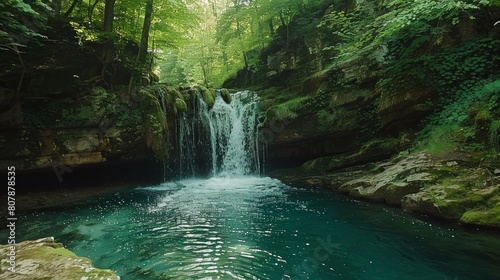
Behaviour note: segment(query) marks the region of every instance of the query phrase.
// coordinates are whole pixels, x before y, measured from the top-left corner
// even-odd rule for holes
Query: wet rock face
[[[53,238],[49,237],[31,241],[26,241],[16,244],[15,272],[9,271],[10,263],[10,259],[2,258],[0,275],[0,279],[26,280],[30,279],[50,279],[73,280],[118,280],[121,278],[112,271],[108,269],[99,269],[94,267],[89,259],[77,256],[72,252],[64,248],[61,243],[55,243]],[[10,245],[0,245],[0,251],[4,257],[10,251]]]

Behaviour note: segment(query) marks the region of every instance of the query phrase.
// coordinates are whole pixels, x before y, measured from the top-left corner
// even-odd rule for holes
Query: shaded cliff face
[[[440,33],[436,40],[430,40],[425,30],[411,38],[412,31],[401,28],[401,33],[408,32],[407,36],[395,33],[394,38],[376,48],[359,48],[358,52],[341,48],[347,42],[336,37],[340,31],[333,29],[326,32],[321,27],[336,21],[338,17],[357,18],[367,4],[361,4],[351,11],[337,11],[334,6],[315,14],[311,20],[319,24],[314,29],[303,23],[308,17],[308,13],[297,15],[289,26],[278,30],[278,36],[260,52],[259,58],[262,63],[258,69],[250,71],[244,69],[226,83],[247,86],[251,83],[259,85],[266,119],[263,140],[268,143],[270,168],[298,166],[309,160],[332,155],[354,155],[352,165],[388,158],[420,142],[430,145],[431,139],[444,130],[446,135],[460,134],[462,138],[446,139],[442,137],[443,141],[470,143],[475,142],[490,150],[497,141],[496,123],[500,115],[497,100],[499,96],[498,77],[498,29],[482,14],[475,20],[461,17],[456,23],[442,23],[448,27]],[[354,156],[371,142],[383,139],[386,146],[369,159]],[[488,14],[499,14],[499,7],[488,7]],[[373,18],[391,11],[381,7]],[[289,40],[287,46],[280,41],[286,36]],[[351,52],[351,57],[342,56],[342,52]],[[428,21],[428,27],[433,26],[434,22]]]
[[[1,65],[4,70],[0,84],[0,167],[15,166],[20,171],[52,170],[68,172],[77,166],[113,163],[125,161],[145,161],[150,155],[143,141],[141,101],[135,95],[127,95],[122,85],[126,84],[130,76],[130,71],[118,60],[105,66],[99,58],[102,44],[97,42],[79,42],[75,31],[69,23],[51,18],[46,24],[50,27],[42,32],[51,40],[44,40],[42,45],[29,41],[18,56],[12,50],[2,50],[3,59]],[[134,55],[135,51],[133,47],[123,48],[124,55]]]
[[[376,139],[387,138],[386,144],[395,146],[383,149],[371,159],[360,159],[360,163],[387,158],[398,151],[407,148],[422,121],[433,111],[428,101],[437,94],[437,88],[433,84],[412,86],[400,91],[388,90],[376,84],[380,77],[364,68],[361,62],[350,62],[336,67],[332,67],[303,80],[302,91],[296,95],[291,95],[289,100],[278,104],[272,99],[278,90],[275,88],[265,89],[260,92],[264,99],[264,105],[268,105],[267,116],[267,130],[273,131],[269,141],[269,161],[272,168],[296,166],[318,157],[358,152],[364,145]],[[364,79],[359,81],[360,76]]]

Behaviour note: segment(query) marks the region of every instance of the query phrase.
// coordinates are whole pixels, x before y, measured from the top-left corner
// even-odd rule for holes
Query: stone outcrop
[[[426,104],[437,91],[436,86],[428,85],[424,86],[420,85],[414,85],[404,89],[394,90],[395,89],[389,90],[381,86],[376,90],[380,92],[380,99],[378,107],[378,112],[381,118],[381,122],[380,125],[382,129],[393,129],[411,127],[415,125],[432,111],[432,108]]]
[[[490,166],[479,167],[469,158],[459,155],[451,155],[445,159],[435,159],[424,153],[418,153],[404,157],[396,158],[391,161],[386,161],[345,168],[331,172],[326,171],[331,158],[323,158],[308,162],[300,168],[275,171],[272,175],[289,183],[298,183],[313,186],[327,187],[357,198],[401,206],[404,211],[422,213],[446,220],[460,222],[464,224],[489,227],[500,228],[500,176],[494,172]]]
[[[19,170],[34,170],[59,166],[73,166],[103,163],[109,161],[143,160],[147,158],[147,151],[142,136],[142,132],[124,127],[113,127],[104,132],[98,128],[65,128],[45,129],[41,131],[20,130],[14,131],[7,131],[0,135],[0,167],[4,169],[8,166],[14,166]]]
[[[382,201],[391,204],[400,205],[403,197],[409,194],[416,193],[427,183],[433,179],[429,172],[433,168],[425,154],[418,154],[401,160],[398,164],[390,165],[383,164],[375,167],[380,171],[344,183],[338,187],[338,191],[347,193],[352,196],[377,201]]]
[[[4,279],[21,280],[46,279],[75,280],[119,280],[120,278],[112,270],[95,268],[90,260],[86,258],[77,256],[72,252],[64,248],[61,243],[56,243],[52,237],[30,241],[26,241],[16,244],[15,273],[8,269],[10,266],[10,260],[6,258],[2,258],[1,265],[0,278]],[[0,251],[2,256],[6,256],[10,251],[10,245],[0,245]]]

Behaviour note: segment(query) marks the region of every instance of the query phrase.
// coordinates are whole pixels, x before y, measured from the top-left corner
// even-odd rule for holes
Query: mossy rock
[[[332,159],[332,157],[321,157],[323,158],[319,158],[312,160],[310,160],[306,162],[301,166],[301,170],[302,170],[304,174],[321,174],[327,171],[328,165]]]
[[[368,162],[373,162],[389,158],[398,151],[398,143],[397,139],[393,138],[387,138],[385,139],[377,139],[370,141],[366,143],[360,148],[358,152],[350,155],[341,155],[333,157],[332,156],[327,168],[328,171],[333,171],[347,167],[364,164]]]
[[[461,216],[460,221],[465,224],[484,226],[500,228],[500,203],[497,203],[493,208],[485,209],[476,209],[470,210],[466,212]]]
[[[99,269],[94,267],[89,259],[75,255],[74,253],[64,248],[61,243],[55,243],[53,238],[44,238],[32,241],[26,241],[16,244],[16,269],[14,274],[7,269],[10,267],[9,261],[4,257],[1,262],[0,279],[28,280],[35,279],[55,279],[54,276],[58,279],[65,280],[73,280],[78,279],[95,280],[102,279],[117,280],[121,278],[112,271],[107,269]],[[0,252],[6,257],[11,245],[0,245]]]
[[[475,123],[478,125],[483,125],[490,120],[490,115],[488,110],[484,110],[484,109],[478,112],[475,117]]]
[[[183,93],[182,95],[183,99],[185,102],[189,102],[191,99],[191,95],[187,93]]]
[[[187,106],[186,102],[182,99],[178,98],[176,98],[175,103],[176,108],[179,110],[183,111],[187,111]]]
[[[222,99],[226,102],[224,103],[230,104],[232,101],[232,97],[230,93],[227,89],[224,88],[220,90],[220,92]]]
[[[387,204],[396,205],[401,205],[401,201],[404,196],[411,194],[416,193],[420,190],[421,186],[418,182],[413,184],[405,182],[396,182],[389,185],[385,188],[385,193],[384,197]]]
[[[176,88],[172,86],[166,86],[166,91],[167,89],[168,94],[170,94],[176,97],[177,98],[183,99],[183,96],[181,92]]]
[[[402,201],[402,205],[405,210],[408,210],[428,214],[448,220],[459,220],[463,213],[474,206],[474,201],[467,196],[469,190],[463,185],[456,184],[452,185],[434,184],[436,185],[429,186],[422,188],[420,192],[410,195],[404,197]]]
[[[301,95],[296,94],[285,88],[275,87],[271,87],[259,91],[257,92],[258,94],[261,98],[261,103],[264,110],[266,110],[273,106],[280,104],[297,97]]]
[[[216,95],[214,91],[211,91],[205,87],[200,85],[198,85],[195,87],[200,93],[204,101],[208,106],[210,108],[214,106]]]
[[[473,205],[472,201],[471,200],[467,198],[462,198],[464,199],[452,199],[438,200],[437,203],[436,203],[439,209],[441,214],[452,219],[457,219],[462,216],[463,213]]]
[[[482,189],[475,189],[467,193],[467,196],[472,202],[485,204],[490,201],[490,200],[496,196],[500,195],[500,186],[492,186]]]
[[[168,126],[165,114],[162,110],[160,105],[158,99],[150,93],[146,92],[143,92],[145,98],[141,101],[141,108],[143,113],[144,129],[144,133],[147,147],[151,149],[157,158],[161,160],[165,160],[168,156],[168,152],[165,144],[165,140],[168,132]]]

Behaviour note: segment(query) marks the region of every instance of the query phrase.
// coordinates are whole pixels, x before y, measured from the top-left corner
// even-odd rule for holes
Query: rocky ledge
[[[27,279],[49,279],[72,280],[117,280],[121,278],[112,271],[107,269],[99,269],[94,267],[89,259],[77,256],[72,252],[64,248],[61,243],[55,243],[53,237],[49,237],[31,241],[26,241],[16,244],[15,269],[15,273],[8,269],[11,267],[10,260],[6,259],[2,259],[1,263],[0,278],[18,280]],[[0,251],[3,256],[7,256],[11,249],[11,245],[0,245]]]
[[[450,155],[446,158],[436,159],[423,152],[384,161],[329,171],[329,166],[338,159],[327,157],[307,162],[299,168],[275,171],[272,175],[288,183],[297,183],[331,188],[336,191],[358,198],[400,206],[406,211],[427,214],[444,220],[460,222],[469,225],[496,228],[500,228],[500,169],[485,164],[478,163],[464,155],[458,154]]]

